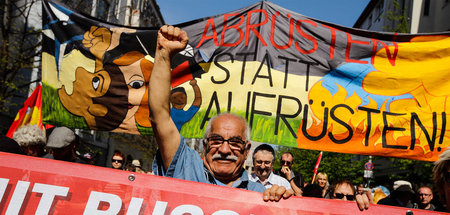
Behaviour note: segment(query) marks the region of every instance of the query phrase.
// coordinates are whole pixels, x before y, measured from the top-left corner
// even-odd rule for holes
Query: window
[[[384,10],[383,9],[384,5],[384,1],[380,1],[376,7],[376,12],[375,16],[378,17],[382,14]]]
[[[97,11],[96,17],[102,20],[104,20],[106,21],[108,17],[107,17],[109,9],[110,6],[108,2],[103,0],[99,0],[101,1],[98,1],[97,9],[96,13]]]
[[[380,1],[376,7],[375,12],[375,20],[376,22],[380,21],[380,16],[383,14],[384,10],[384,0],[383,0],[381,1]]]
[[[423,17],[424,16],[429,16],[430,8],[430,0],[425,0],[424,3]]]

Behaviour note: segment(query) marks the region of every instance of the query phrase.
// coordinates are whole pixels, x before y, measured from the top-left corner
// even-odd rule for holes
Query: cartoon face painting
[[[82,44],[95,58],[95,67],[94,71],[86,69],[82,67],[78,67],[75,72],[75,79],[71,84],[72,92],[68,91],[67,86],[63,85],[58,91],[61,103],[70,113],[84,118],[87,124],[90,129],[113,130],[119,126],[125,118],[127,112],[128,89],[125,82],[124,76],[120,70],[110,65],[103,65],[103,59],[104,55],[114,42],[114,37],[109,29],[92,26],[84,35]],[[89,58],[84,56],[76,59],[78,61],[93,61]]]
[[[89,129],[138,134],[151,127],[148,103],[148,85],[154,60],[148,52],[152,47],[145,47],[145,42],[134,29],[120,28],[109,28],[97,26],[92,26],[87,30],[82,32],[83,36],[81,41],[73,46],[75,50],[65,54],[62,65],[72,65],[74,61],[81,63],[89,62],[89,66],[78,65],[78,67],[64,68],[65,77],[70,76],[70,80],[62,81],[58,79],[61,84],[57,89],[61,104],[71,114],[82,117]],[[198,101],[195,106],[199,107]],[[73,53],[77,53],[74,58]]]
[[[95,117],[104,117],[108,111],[107,107],[101,104],[94,104],[92,98],[99,97],[103,96],[108,90],[110,86],[111,80],[109,73],[103,70],[93,73],[88,72],[87,70],[79,66],[76,70],[76,80],[73,84],[73,93],[69,95],[66,91],[64,84],[58,91],[58,94],[61,102],[65,107],[69,107],[69,109],[73,114],[84,117],[86,121],[90,128],[97,128],[97,124],[95,121]]]
[[[118,66],[124,77],[128,90],[128,100],[127,107],[128,111],[126,116],[121,125],[113,131],[122,132],[126,131],[132,133],[138,133],[136,125],[137,124],[144,127],[150,127],[148,104],[148,84],[151,71],[153,67],[153,63],[146,59],[142,53],[136,51],[132,51],[125,54],[112,62]],[[128,130],[124,130],[125,127]]]

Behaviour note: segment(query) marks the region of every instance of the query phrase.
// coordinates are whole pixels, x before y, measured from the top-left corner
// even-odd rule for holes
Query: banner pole
[[[317,173],[321,160],[323,152],[321,151],[319,154],[318,158],[316,162],[315,169],[314,167],[314,172],[311,183],[312,184],[314,183],[316,175],[317,175]]]

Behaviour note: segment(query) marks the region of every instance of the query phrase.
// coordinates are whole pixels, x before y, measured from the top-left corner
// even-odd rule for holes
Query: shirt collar
[[[272,170],[269,174],[269,177],[267,179],[265,183],[262,183],[262,182],[258,176],[254,173],[251,174],[251,177],[255,179],[256,179],[256,181],[260,183],[264,185],[269,184],[273,184],[271,183],[273,176],[274,178]]]
[[[244,184],[248,184],[249,180],[248,174],[246,170],[244,168],[241,174],[240,178],[233,182],[232,186],[231,187],[237,188],[241,186],[241,184],[246,183]]]

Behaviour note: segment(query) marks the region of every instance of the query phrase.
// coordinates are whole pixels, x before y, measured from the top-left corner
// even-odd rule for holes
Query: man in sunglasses
[[[332,199],[336,199],[350,201],[354,201],[355,199],[355,189],[351,182],[347,180],[340,180],[334,184],[331,188],[330,194],[331,192],[330,198]]]
[[[274,173],[284,178],[288,181],[296,196],[302,196],[302,191],[304,183],[304,179],[302,175],[298,172],[291,169],[294,163],[294,159],[293,154],[289,152],[286,152],[281,155],[280,164],[282,169],[274,171]]]
[[[155,62],[149,84],[149,102],[152,126],[157,142],[159,150],[154,160],[153,167],[154,174],[181,179],[250,190],[264,193],[263,197],[264,201],[278,201],[282,198],[289,198],[294,193],[281,186],[275,185],[266,190],[262,184],[250,181],[247,173],[243,167],[251,146],[250,140],[250,128],[244,118],[231,114],[223,114],[210,119],[204,135],[204,149],[205,159],[201,159],[197,152],[187,147],[183,138],[180,134],[170,115],[170,108],[171,58],[186,47],[188,42],[188,37],[186,32],[172,26],[165,25],[159,30],[155,55]]]

